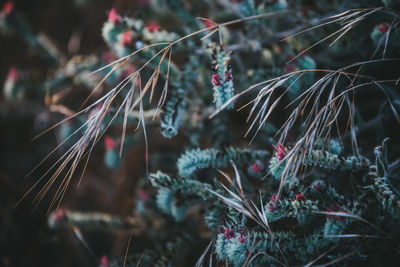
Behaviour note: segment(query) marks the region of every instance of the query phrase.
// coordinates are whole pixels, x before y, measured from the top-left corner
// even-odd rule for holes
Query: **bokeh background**
[[[31,199],[35,196],[35,190],[16,207],[18,201],[41,175],[55,161],[50,161],[43,165],[30,177],[25,176],[56,146],[56,132],[54,131],[33,141],[31,139],[61,118],[49,113],[42,100],[34,99],[27,99],[13,103],[5,102],[0,93],[0,266],[96,266],[95,257],[100,257],[102,253],[123,254],[129,236],[124,235],[93,233],[85,233],[84,239],[90,240],[90,250],[97,254],[93,255],[71,231],[53,232],[46,225],[46,209],[49,199],[45,199],[41,205],[35,209]],[[52,0],[14,0],[14,7],[35,33],[42,33],[69,57],[78,54],[86,55],[104,49],[106,46],[101,36],[101,27],[107,16],[107,11],[113,7],[138,13],[145,1],[78,0],[74,1]],[[138,157],[135,166],[124,167],[117,173],[112,173],[100,164],[96,164],[96,157],[91,161],[83,183],[78,190],[71,190],[64,199],[63,205],[83,210],[95,207],[99,210],[120,214],[128,212],[133,204],[131,198],[123,196],[131,196],[135,181],[126,177],[126,169],[130,169],[130,178],[136,177],[135,171],[140,173],[143,165],[143,157]],[[44,77],[50,70],[45,62],[18,36],[0,34],[0,84],[4,83],[11,66],[24,70],[35,70],[36,77]],[[0,0],[0,9],[7,1]]]

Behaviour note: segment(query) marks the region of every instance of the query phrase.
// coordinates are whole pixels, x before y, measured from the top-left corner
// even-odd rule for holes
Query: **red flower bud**
[[[14,68],[16,67],[11,67],[8,73],[7,78],[7,79],[13,81],[11,82],[15,82],[19,79],[20,75],[18,69]]]
[[[55,212],[54,217],[55,221],[58,222],[63,221],[66,216],[68,212],[69,211],[65,208],[61,208],[59,209]]]
[[[109,13],[108,18],[108,20],[115,24],[117,24],[121,23],[122,20],[120,15],[118,13],[115,8],[112,8]]]
[[[133,30],[130,30],[126,32],[123,35],[122,42],[122,46],[126,46],[132,43],[134,34]]]
[[[225,228],[225,232],[224,234],[227,239],[235,238],[235,233],[232,229],[228,228]]]
[[[278,209],[278,199],[276,194],[273,194],[270,199],[270,202],[268,208],[269,211],[272,212]]]
[[[287,154],[286,153],[286,148],[280,143],[279,142],[278,147],[274,146],[275,149],[277,150],[276,155],[278,157],[278,161],[282,161],[285,158]]]
[[[378,26],[378,30],[382,33],[386,33],[389,29],[389,25],[387,23],[383,23]]]
[[[103,267],[109,266],[110,263],[108,257],[105,255],[103,255],[100,260],[100,266]]]
[[[219,74],[217,73],[215,73],[212,77],[212,82],[214,86],[220,86],[221,84],[221,78]]]
[[[114,150],[112,149],[116,148],[117,144],[117,142],[113,140],[110,136],[106,136],[105,139],[105,144],[106,150]]]
[[[209,19],[205,19],[204,22],[204,23],[206,27],[206,28],[210,28],[216,25],[217,24],[213,21]]]
[[[299,201],[306,201],[306,197],[302,194],[298,194],[297,196],[296,194],[296,200]]]
[[[230,73],[229,71],[225,73],[225,80],[228,81],[232,80],[231,71]]]
[[[13,10],[14,9],[14,5],[13,1],[9,1],[8,3],[7,1],[3,7],[3,11],[5,15],[6,15],[10,14]]]
[[[157,22],[149,22],[146,27],[148,31],[152,32],[156,32],[160,31],[161,28]]]
[[[257,172],[256,173],[261,171],[262,169],[262,167],[257,163],[259,162],[255,162],[250,168],[253,172]]]
[[[247,243],[248,239],[247,236],[243,235],[242,234],[239,238],[240,243]]]

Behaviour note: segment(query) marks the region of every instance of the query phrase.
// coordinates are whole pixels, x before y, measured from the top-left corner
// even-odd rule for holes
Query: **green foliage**
[[[183,177],[193,177],[196,171],[200,169],[211,168],[223,168],[227,167],[230,161],[234,161],[237,165],[241,166],[253,163],[257,159],[263,160],[269,155],[269,151],[259,150],[244,149],[236,148],[229,147],[224,149],[214,149],[214,148],[202,150],[198,149],[188,150],[178,159],[177,164],[179,175]]]
[[[220,108],[231,99],[234,95],[233,77],[232,73],[230,53],[225,50],[222,46],[215,43],[212,43],[209,48],[212,54],[212,68],[213,72],[212,79],[214,101],[218,109]],[[234,106],[234,102],[232,102],[226,106],[226,109],[232,109]]]
[[[400,212],[399,163],[395,158],[400,150],[396,143],[389,149],[386,138],[381,145],[373,149],[377,141],[387,136],[398,137],[391,132],[400,122],[398,85],[400,21],[398,1],[276,1],[262,0],[203,1],[160,0],[148,2],[132,16],[112,8],[102,29],[102,34],[111,54],[70,60],[45,80],[46,100],[63,111],[65,116],[76,115],[61,126],[58,135],[69,147],[56,164],[55,173],[44,188],[49,189],[59,174],[67,173],[55,198],[62,198],[80,160],[94,152],[93,146],[105,137],[104,165],[116,171],[122,166],[125,151],[134,146],[143,163],[135,158],[124,165],[138,168],[134,175],[135,189],[141,199],[128,205],[140,207],[134,213],[146,222],[147,228],[136,237],[144,241],[141,254],[130,254],[125,265],[120,259],[112,260],[104,266],[164,266],[189,265],[181,241],[170,242],[171,237],[184,236],[197,245],[193,252],[201,265],[206,257],[228,266],[300,266],[340,264],[346,266],[374,265],[387,266],[387,254],[398,255]],[[70,211],[49,216],[49,225],[54,229],[66,227],[93,228],[104,225],[111,229],[134,231],[124,217]],[[44,47],[15,14],[2,11],[0,28],[22,32],[22,37],[33,47],[43,52]],[[5,98],[13,101],[26,98],[28,90],[27,81],[14,74],[8,76],[5,85]],[[85,108],[59,106],[57,101],[73,87],[74,94],[80,87],[89,98]],[[203,254],[198,252],[206,242],[210,244]],[[126,145],[120,158],[121,143]],[[136,141],[145,140],[143,147]],[[85,78],[89,72],[94,79]]]

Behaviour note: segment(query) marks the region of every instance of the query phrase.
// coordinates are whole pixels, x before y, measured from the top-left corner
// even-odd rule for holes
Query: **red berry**
[[[383,23],[378,26],[378,30],[382,33],[386,33],[389,29],[389,25],[387,23]]]

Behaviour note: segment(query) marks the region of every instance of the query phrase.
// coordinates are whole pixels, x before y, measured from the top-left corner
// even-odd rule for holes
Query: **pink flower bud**
[[[298,194],[297,196],[296,194],[296,200],[299,201],[306,201],[306,197],[302,194]]]
[[[68,209],[64,208],[60,208],[55,212],[54,217],[55,221],[58,222],[63,221],[66,216],[68,212]]]
[[[215,73],[212,77],[212,82],[214,86],[220,86],[221,84],[221,78],[219,74],[217,73]]]
[[[100,260],[100,266],[103,267],[109,266],[110,262],[107,256],[105,255],[103,255]]]
[[[120,15],[118,13],[115,8],[112,8],[109,13],[108,18],[108,20],[115,24],[117,24],[121,23],[122,20]]]
[[[111,138],[113,137],[107,136],[105,138],[105,144],[106,150],[113,150],[115,147],[116,149],[117,143],[116,141]]]
[[[386,33],[389,29],[389,25],[387,23],[383,23],[379,25],[377,29],[382,33]]]
[[[3,7],[3,11],[5,15],[6,15],[10,14],[13,10],[14,9],[14,5],[13,1],[9,1],[8,3],[7,1]]]
[[[122,44],[121,42],[122,46],[126,46],[132,43],[134,34],[133,30],[130,30],[123,33]]]
[[[228,228],[225,228],[225,232],[224,234],[227,239],[235,238],[235,233],[232,229]]]
[[[151,32],[156,32],[160,31],[161,28],[157,22],[149,22],[146,26],[147,30]]]

